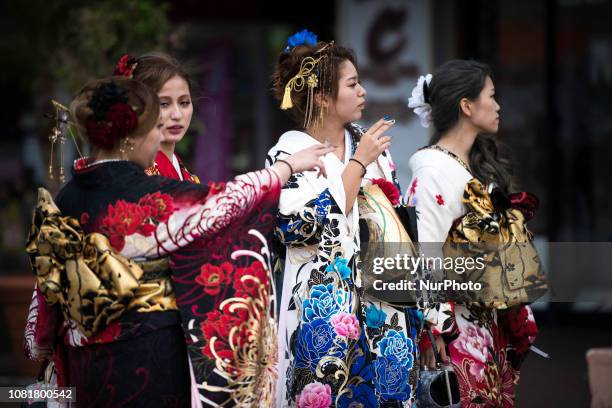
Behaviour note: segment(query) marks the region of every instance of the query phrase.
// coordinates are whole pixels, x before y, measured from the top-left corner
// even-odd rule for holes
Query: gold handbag
[[[483,287],[468,294],[467,299],[498,309],[504,309],[512,306],[531,303],[547,291],[548,285],[537,251],[533,243],[533,236],[526,226],[526,221],[533,216],[538,199],[530,193],[518,193],[507,197],[497,190],[490,193],[478,179],[472,178],[465,186],[462,202],[469,211],[453,224],[443,248],[444,256],[456,259],[460,257],[485,257],[484,268],[467,270],[462,273],[452,270],[445,270],[445,278],[461,282],[479,282]]]
[[[401,205],[394,207],[380,187],[375,184],[363,187],[357,199],[360,222],[360,238],[361,244],[360,261],[362,266],[361,271],[361,278],[363,286],[371,295],[385,297],[380,299],[388,303],[395,303],[402,304],[409,303],[412,299],[404,301],[394,300],[384,293],[371,290],[375,280],[382,279],[388,282],[405,280],[409,272],[402,270],[397,271],[385,270],[384,275],[375,274],[371,269],[374,258],[393,258],[398,254],[406,253],[410,256],[417,256],[418,252],[409,233],[412,229],[408,221],[407,209]]]

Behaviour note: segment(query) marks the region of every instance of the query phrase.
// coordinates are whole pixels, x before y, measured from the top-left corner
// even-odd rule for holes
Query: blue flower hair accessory
[[[290,36],[287,41],[287,45],[283,52],[288,52],[295,47],[299,45],[317,45],[317,35],[314,33],[305,29],[304,29]]]

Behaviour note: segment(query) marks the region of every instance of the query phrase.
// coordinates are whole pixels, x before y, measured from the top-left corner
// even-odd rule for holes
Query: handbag
[[[363,265],[369,266],[374,264],[374,258],[393,258],[399,253],[411,256],[418,256],[418,248],[416,244],[416,215],[413,207],[401,205],[393,205],[387,196],[378,185],[373,184],[362,188],[358,197],[359,223],[361,244],[360,259]],[[364,288],[372,288],[375,281],[382,278],[386,282],[399,282],[410,277],[408,271],[402,270],[385,270],[384,275],[376,274],[366,266],[362,271],[361,277]],[[406,298],[393,292],[389,298],[389,292],[381,292],[374,290],[367,290],[370,294],[387,303],[403,306],[414,304],[415,300],[408,294]]]
[[[416,394],[416,403],[417,407],[440,408],[460,408],[460,394],[457,376],[454,371],[452,365],[445,365],[442,361],[438,351],[435,345],[435,340],[431,329],[421,329],[428,334],[432,347],[436,364],[435,369],[421,369],[419,373],[419,379]]]
[[[490,193],[478,179],[473,178],[466,184],[462,201],[469,211],[453,224],[443,248],[443,256],[454,258],[479,257],[486,260],[482,269],[467,269],[460,274],[455,270],[445,270],[445,278],[462,282],[478,282],[482,285],[481,289],[466,293],[466,302],[476,302],[488,307],[503,309],[513,306],[530,303],[543,295],[548,289],[547,281],[536,249],[533,243],[533,235],[527,227],[526,222],[534,215],[538,200],[533,194],[524,192],[506,196],[499,190],[494,188]]]

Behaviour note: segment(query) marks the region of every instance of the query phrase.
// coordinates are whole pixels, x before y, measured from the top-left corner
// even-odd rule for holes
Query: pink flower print
[[[357,340],[359,337],[359,324],[357,319],[354,315],[343,312],[340,312],[332,316],[330,322],[339,336],[342,336]]]
[[[444,199],[443,199],[442,195],[439,194],[435,196],[436,200],[438,205],[443,206],[445,203]]]
[[[479,327],[471,324],[463,326],[461,334],[455,343],[455,346],[459,352],[471,358],[470,374],[477,378],[477,379],[482,378],[489,354],[488,348],[492,346],[492,340],[490,335]]]
[[[332,403],[331,394],[331,387],[327,384],[323,385],[322,383],[318,382],[307,384],[296,400],[298,408],[326,408],[330,407]]]

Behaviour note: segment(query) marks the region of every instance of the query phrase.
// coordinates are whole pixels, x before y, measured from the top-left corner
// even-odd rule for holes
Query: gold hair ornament
[[[313,117],[314,103],[314,90],[320,84],[325,85],[325,75],[328,68],[328,63],[329,55],[325,54],[316,58],[312,57],[307,57],[302,60],[298,73],[288,81],[284,91],[283,98],[281,104],[281,109],[285,110],[293,108],[291,96],[291,92],[301,92],[307,85],[307,92],[306,111],[304,117],[304,129],[309,128]],[[317,54],[321,54],[333,44],[333,40],[317,51]],[[319,108],[319,114],[315,124],[319,125],[323,118],[323,109]],[[318,70],[321,74],[321,80],[315,70],[322,64],[323,68]]]

